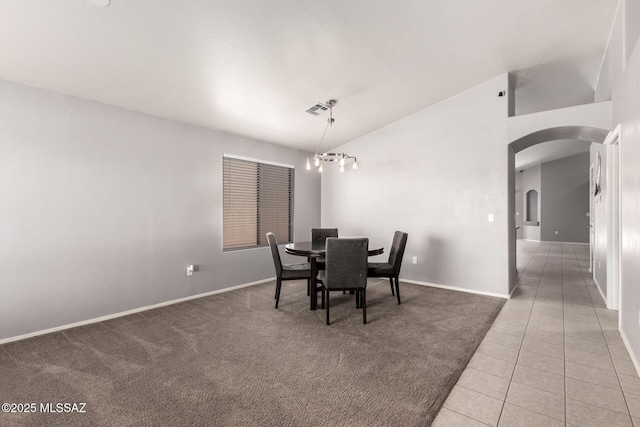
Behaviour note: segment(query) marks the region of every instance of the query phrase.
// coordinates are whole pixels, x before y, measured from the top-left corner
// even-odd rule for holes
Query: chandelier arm
[[[331,122],[329,121],[328,121],[322,136],[320,141],[316,149],[316,151],[314,157],[315,159],[318,155],[319,149],[324,139],[329,126],[330,126]]]

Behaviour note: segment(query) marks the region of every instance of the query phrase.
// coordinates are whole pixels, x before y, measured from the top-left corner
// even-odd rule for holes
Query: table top
[[[313,243],[310,241],[305,241],[303,242],[296,242],[285,245],[285,251],[290,254],[311,257],[326,256],[326,246],[325,242],[317,242]],[[368,255],[371,256],[382,254],[384,251],[384,246],[376,243],[369,242]]]

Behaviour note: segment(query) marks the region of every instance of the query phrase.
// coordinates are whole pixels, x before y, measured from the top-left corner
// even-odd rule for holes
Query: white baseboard
[[[592,278],[595,284],[597,289],[603,300],[605,304],[606,306],[607,304],[607,299],[603,292],[602,291],[598,282],[594,275]]]
[[[578,242],[574,242],[556,241],[541,241],[541,243],[557,243],[564,244],[583,245],[589,245],[589,243]]]
[[[619,332],[622,338],[624,344],[630,356],[636,370],[636,372],[640,377],[640,364],[639,364],[637,359],[624,332],[621,328],[618,328]]]
[[[521,238],[523,239],[518,239],[520,240],[529,241],[527,242],[546,243],[555,243],[568,244],[585,245],[589,245],[589,243],[577,242],[573,242],[555,241],[537,240],[531,239],[527,239]]]
[[[506,299],[510,299],[510,294],[501,294],[482,291],[452,286],[436,284],[425,282],[419,281],[400,278],[400,282],[404,282],[419,285],[444,289],[463,292],[468,293],[478,294],[488,296],[497,297]]]
[[[187,301],[208,296],[227,292],[268,282],[277,279],[274,277],[270,278],[243,284],[190,296],[159,303],[99,317],[34,332],[4,339],[0,339],[0,345],[7,343],[21,340],[41,335],[77,327],[108,320],[157,308]]]

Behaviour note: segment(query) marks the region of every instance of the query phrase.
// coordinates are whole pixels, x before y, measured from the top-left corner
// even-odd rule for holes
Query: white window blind
[[[223,161],[223,251],[267,245],[266,232],[274,232],[278,243],[292,242],[294,169],[286,167],[224,156]]]

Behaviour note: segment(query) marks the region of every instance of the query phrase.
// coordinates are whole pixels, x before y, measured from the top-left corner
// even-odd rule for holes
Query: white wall
[[[523,193],[521,209],[524,217],[523,221],[526,221],[527,207],[526,195],[531,190],[537,191],[538,195],[538,201],[537,212],[539,225],[524,225],[523,239],[529,240],[540,241],[541,237],[541,224],[543,219],[541,215],[542,203],[541,172],[541,165],[536,165],[521,172]]]
[[[638,368],[637,362],[640,355],[640,327],[638,323],[638,314],[640,310],[640,261],[640,208],[640,167],[640,125],[640,67],[640,44],[627,41],[636,46],[625,66],[624,72],[617,76],[613,87],[614,123],[621,123],[620,154],[621,180],[620,185],[622,198],[621,207],[621,250],[621,330],[629,344]],[[637,11],[637,2],[626,1],[623,9]],[[638,36],[637,21],[634,35]]]
[[[564,108],[518,116],[510,117],[507,121],[507,138],[510,143],[535,132],[552,128],[569,126],[588,127],[603,129],[612,129],[612,103],[608,101],[594,103]],[[518,151],[529,147],[517,147]],[[565,138],[559,137],[555,139],[563,139]]]
[[[612,98],[613,86],[623,71],[624,54],[623,49],[623,0],[620,0],[614,21],[610,33],[606,51],[604,55],[602,64],[596,85],[595,92],[595,102],[609,100]]]
[[[624,34],[625,66],[630,60],[640,37],[640,1],[636,0],[628,0],[624,2],[624,20],[625,24],[624,29]]]
[[[639,370],[640,348],[640,327],[637,316],[640,312],[640,261],[640,209],[640,167],[640,126],[640,51],[638,40],[640,32],[640,3],[636,0],[621,0],[615,17],[607,50],[605,54],[596,92],[597,99],[612,99],[613,125],[621,124],[619,157],[621,174],[620,186],[621,198],[621,229],[620,314],[620,331],[629,349],[637,370]],[[606,168],[605,153],[602,153],[603,174]],[[606,256],[601,256],[602,261],[606,262]]]
[[[526,212],[523,210],[525,206],[524,201],[525,194],[523,187],[523,171],[517,170],[515,174],[515,201],[514,199],[515,207],[515,224],[517,228],[516,234],[516,238],[520,239],[524,238],[524,220],[526,216]]]
[[[498,97],[497,92],[508,88],[508,76],[504,74],[467,91],[368,134],[336,149],[358,157],[359,168],[356,172],[349,170],[342,174],[328,166],[322,176],[322,226],[337,226],[342,236],[367,236],[374,241],[384,243],[387,251],[395,230],[407,231],[409,238],[400,277],[407,279],[505,295],[509,292],[509,239],[507,227],[514,223],[508,205],[508,149],[505,130],[508,104],[507,97]],[[489,213],[495,214],[495,222],[488,222]],[[418,265],[411,264],[412,256],[418,256]]]
[[[0,339],[20,335],[275,276],[272,260],[268,248],[222,253],[222,154],[227,153],[289,164],[296,166],[295,195],[295,234],[297,239],[308,238],[309,228],[320,224],[320,178],[305,171],[306,153],[12,83],[0,81],[0,257]],[[194,263],[200,268],[191,278],[185,275],[185,266]]]

